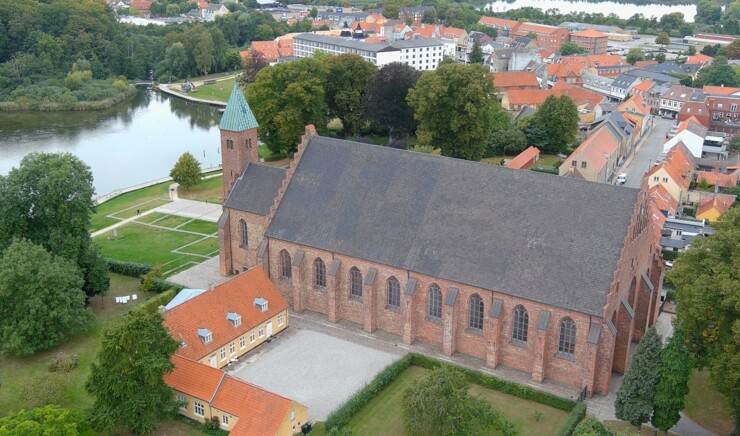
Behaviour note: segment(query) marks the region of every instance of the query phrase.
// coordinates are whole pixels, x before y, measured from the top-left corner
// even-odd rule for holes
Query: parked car
[[[627,174],[626,173],[622,173],[618,175],[616,182],[617,185],[622,185],[626,182],[627,176]]]

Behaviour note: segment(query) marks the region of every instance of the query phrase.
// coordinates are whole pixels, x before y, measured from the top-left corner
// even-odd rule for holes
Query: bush
[[[611,432],[606,428],[604,424],[594,417],[588,417],[581,421],[576,427],[573,434],[575,436],[611,436]]]
[[[170,289],[146,301],[135,308],[134,310],[138,310],[148,312],[156,312],[158,307],[165,305],[171,301],[179,291],[174,289]]]
[[[163,280],[164,276],[161,270],[161,265],[157,265],[143,276],[142,280],[140,284],[140,291],[147,292],[153,289],[153,280]]]
[[[346,426],[354,415],[369,403],[375,396],[392,382],[404,371],[411,365],[413,358],[411,354],[408,354],[397,361],[387,366],[375,376],[372,381],[359,390],[354,394],[337,409],[330,414],[327,419],[325,425],[326,429],[330,430],[336,427],[341,428]]]
[[[663,250],[662,253],[663,259],[666,261],[674,261],[678,256],[679,252],[668,250]]]
[[[218,416],[212,416],[209,421],[208,418],[205,422],[205,425],[207,429],[211,430],[215,430],[220,428],[220,421]]]
[[[157,293],[161,293],[170,290],[174,290],[177,292],[185,288],[182,285],[165,280],[161,279],[155,279],[151,281],[151,286],[149,291]]]
[[[21,386],[20,398],[22,402],[21,407],[26,408],[31,408],[42,407],[51,404],[60,404],[62,400],[66,384],[66,375],[45,372],[38,375]]]
[[[571,436],[575,430],[578,425],[584,417],[586,413],[586,404],[580,401],[570,412],[566,420],[561,427],[558,432],[558,436]]]
[[[154,268],[150,265],[131,262],[125,262],[114,259],[108,258],[106,260],[110,272],[132,277],[141,277],[150,272]]]
[[[51,359],[47,365],[48,370],[51,372],[60,372],[65,373],[70,372],[78,367],[78,356],[75,354],[70,355],[64,352],[59,352]]]

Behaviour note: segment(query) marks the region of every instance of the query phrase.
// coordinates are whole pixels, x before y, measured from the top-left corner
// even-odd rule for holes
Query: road
[[[621,170],[627,174],[627,180],[624,186],[635,188],[639,188],[642,182],[643,176],[650,168],[662,150],[663,144],[666,138],[666,134],[675,124],[675,120],[669,120],[654,116],[653,118],[655,127],[654,127],[637,151],[634,157],[627,167]]]

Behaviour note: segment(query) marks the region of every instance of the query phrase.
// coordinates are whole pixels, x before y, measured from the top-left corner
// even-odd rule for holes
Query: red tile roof
[[[656,83],[650,80],[644,80],[637,85],[633,87],[633,90],[645,92],[649,91],[655,84]]]
[[[577,149],[564,161],[562,165],[569,165],[573,158],[578,158],[578,160],[585,160],[593,171],[597,173],[606,165],[608,161],[606,155],[612,156],[618,151],[619,143],[617,139],[611,134],[610,129],[604,128],[599,128],[598,130],[581,143]]]
[[[730,198],[720,198],[716,195],[713,199],[709,199],[701,203],[697,209],[696,214],[697,215],[703,214],[709,210],[713,209],[717,210],[720,215],[724,213],[730,209],[735,202]]]
[[[135,8],[141,10],[149,10],[153,2],[152,1],[142,0],[133,0],[131,4],[131,8]]]
[[[685,64],[704,64],[713,61],[714,59],[713,57],[709,56],[699,53],[699,54],[688,56],[685,62]]]
[[[678,200],[674,198],[667,190],[663,185],[659,184],[650,188],[649,193],[651,199],[655,204],[659,211],[663,211],[670,214],[674,213],[678,205]]]
[[[464,29],[452,27],[441,27],[440,30],[441,35],[448,38],[458,38],[464,35],[466,32]]]
[[[163,378],[166,384],[173,389],[209,402],[213,399],[216,392],[225,375],[223,371],[200,363],[175,354],[171,356],[171,360],[175,366],[174,370],[170,374],[165,374]]]
[[[604,98],[604,96],[581,87],[572,85],[562,82],[558,82],[551,90],[517,90],[513,89],[506,92],[506,95],[509,101],[510,106],[519,106],[523,105],[538,106],[545,102],[548,96],[552,95],[556,96],[567,95],[577,104],[587,103],[587,108],[593,110]]]
[[[286,416],[293,401],[232,377],[226,376],[212,401],[211,406],[239,417],[237,424],[229,434],[233,436],[256,436],[275,435]]]
[[[703,178],[711,185],[718,186],[722,188],[730,188],[734,187],[738,185],[738,175],[725,174],[717,172],[711,171],[697,171],[697,182],[701,182]]]
[[[708,94],[721,95],[732,95],[740,92],[740,88],[733,87],[713,86],[706,85],[703,87],[703,91]]]
[[[665,170],[666,172],[674,182],[685,189],[689,187],[692,179],[691,175],[695,165],[690,153],[683,143],[679,142],[667,153],[665,159],[659,164],[652,167],[645,176],[649,178],[661,169]]]
[[[539,84],[536,73],[525,71],[508,71],[510,72],[493,73],[493,82],[495,87],[500,88],[523,87],[528,87],[539,88]]]
[[[643,68],[652,65],[657,65],[658,63],[657,61],[651,60],[643,60],[639,61],[636,61],[634,65],[635,68]]]
[[[509,27],[513,30],[519,27],[521,23],[518,21],[504,19],[493,17],[484,17],[479,18],[479,24],[481,24],[493,27]]]
[[[534,146],[530,146],[525,150],[504,165],[509,168],[521,169],[527,165],[540,154],[540,150]]]
[[[557,32],[562,30],[564,28],[554,26],[532,23],[522,23],[519,27],[518,31],[521,33],[533,32],[536,33],[544,33],[548,34]]]
[[[583,37],[590,38],[604,38],[609,36],[601,32],[591,29],[587,29],[578,32],[572,33],[571,36]]]
[[[273,40],[268,41],[253,41],[251,44],[250,50],[255,50],[261,52],[267,61],[270,62],[276,61],[280,56],[277,42]]]
[[[288,308],[288,304],[261,267],[256,267],[225,282],[210,291],[205,292],[173,308],[165,313],[164,324],[176,340],[185,342],[186,346],[178,348],[177,353],[197,361]],[[208,329],[212,334],[212,341],[206,345],[197,334],[197,329]],[[241,316],[241,325],[235,327],[226,317],[230,311]],[[263,312],[253,303],[258,296],[268,301],[268,310]]]

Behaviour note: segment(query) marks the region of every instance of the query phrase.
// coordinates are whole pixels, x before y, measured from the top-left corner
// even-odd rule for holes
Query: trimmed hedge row
[[[567,419],[563,424],[558,432],[558,436],[571,436],[577,426],[586,415],[586,404],[582,402],[578,402],[573,408],[568,415]]]
[[[412,364],[412,356],[408,354],[387,366],[373,378],[373,380],[355,393],[343,404],[329,415],[325,423],[326,430],[329,430],[336,427],[341,428],[346,426],[354,415],[364,407],[377,395],[392,382]]]
[[[460,366],[447,363],[425,356],[416,353],[412,353],[412,364],[423,368],[432,369],[441,365],[450,365],[463,372],[469,382],[477,384],[483,387],[491,389],[527,400],[543,404],[564,411],[571,411],[576,405],[575,401],[561,397],[516,383],[498,378],[494,376]]]
[[[179,284],[165,280],[156,278],[152,280],[150,290],[151,292],[160,293],[170,290],[175,290],[173,291],[178,292],[185,288],[185,287]]]
[[[138,310],[147,312],[151,313],[156,312],[158,307],[161,305],[165,305],[171,301],[174,298],[178,291],[174,289],[169,289],[137,306],[134,310]]]
[[[116,260],[117,259],[105,258],[110,272],[132,277],[137,277],[139,278],[151,271],[153,269],[152,265],[131,262],[127,262]]]

